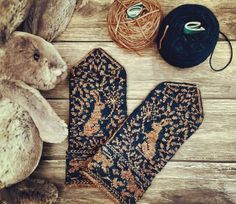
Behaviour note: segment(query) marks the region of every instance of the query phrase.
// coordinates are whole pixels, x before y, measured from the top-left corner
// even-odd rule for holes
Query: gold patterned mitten
[[[89,185],[90,183],[81,173],[85,168],[94,155],[110,136],[112,136],[125,119],[127,115],[126,98],[126,73],[123,67],[103,50],[99,48],[93,50],[75,66],[73,68],[70,77],[70,107],[69,130],[69,143],[66,161],[66,183],[70,185]]]
[[[115,201],[115,203],[132,204],[139,200],[150,185],[156,174],[159,173],[166,164],[175,154],[182,144],[196,131],[203,121],[203,112],[200,92],[196,85],[191,84],[167,82],[163,82],[156,87],[147,97],[140,106],[137,107],[111,139],[108,140],[105,145],[101,148],[88,165],[88,169],[84,173],[95,185],[101,189]]]

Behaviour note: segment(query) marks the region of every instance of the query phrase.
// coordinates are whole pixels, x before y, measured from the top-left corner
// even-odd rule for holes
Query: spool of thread
[[[160,27],[158,35],[156,40],[159,51],[164,60],[170,64],[177,67],[183,68],[187,68],[192,67],[198,65],[207,59],[213,52],[217,43],[219,34],[219,24],[217,19],[213,13],[207,8],[203,6],[194,4],[187,4],[178,7],[170,12],[164,19]]]
[[[133,51],[139,51],[153,44],[156,35],[162,18],[162,13],[160,4],[155,0],[115,0],[112,4],[109,10],[107,17],[108,30],[112,40],[116,42],[120,46],[126,48]]]

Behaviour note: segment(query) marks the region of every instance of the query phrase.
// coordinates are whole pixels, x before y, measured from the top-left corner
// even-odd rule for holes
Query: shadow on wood
[[[156,202],[160,204],[235,204],[230,199],[228,195],[225,194],[225,193],[210,189],[190,189],[188,190],[184,189],[182,190],[165,192],[161,192],[161,200]]]
[[[27,179],[17,184],[5,189],[0,191],[0,204],[50,204],[55,203],[58,197],[58,191],[56,187],[52,184],[44,180],[38,179]]]

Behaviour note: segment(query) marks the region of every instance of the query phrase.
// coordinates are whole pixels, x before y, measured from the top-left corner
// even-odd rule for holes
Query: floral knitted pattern
[[[66,183],[70,185],[85,185],[90,183],[81,173],[82,170],[86,168],[88,163],[92,158],[93,156],[109,137],[113,135],[126,118],[127,114],[126,99],[126,73],[123,67],[118,63],[103,50],[101,49],[94,49],[72,69],[69,82],[70,86],[70,108],[68,148],[66,162]]]
[[[101,189],[117,203],[126,204],[134,204],[139,200],[150,185],[156,174],[160,172],[166,164],[175,154],[182,144],[196,131],[203,121],[203,112],[200,92],[196,85],[191,84],[167,82],[163,82],[156,87],[147,97],[140,106],[136,108],[119,129],[96,154],[88,165],[88,169],[84,173],[95,185]]]

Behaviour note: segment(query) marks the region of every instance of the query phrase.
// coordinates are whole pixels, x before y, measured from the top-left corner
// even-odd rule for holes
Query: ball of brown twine
[[[163,15],[160,4],[155,0],[115,0],[112,4],[109,10],[107,18],[108,26],[108,30],[112,40],[122,47],[135,51],[139,51],[151,45],[152,44],[157,32]],[[141,2],[143,5],[143,10],[140,16],[135,19],[129,19],[127,15],[127,9],[136,4]]]

